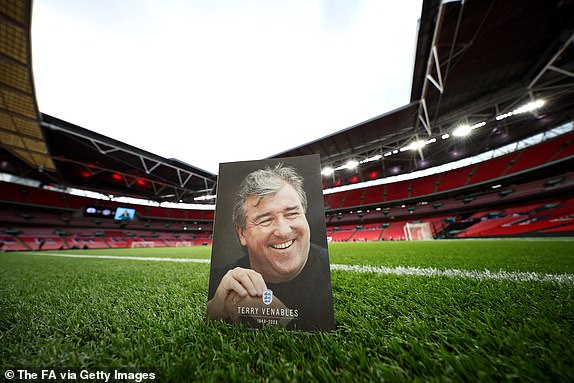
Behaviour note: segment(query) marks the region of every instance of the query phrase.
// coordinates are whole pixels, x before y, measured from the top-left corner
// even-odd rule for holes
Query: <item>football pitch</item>
[[[0,253],[0,381],[7,381],[5,371],[22,369],[67,371],[124,369],[154,374],[155,381],[291,381],[295,382],[372,381],[467,381],[574,382],[574,239],[519,239],[360,243],[334,243],[329,246],[336,328],[333,332],[289,332],[267,327],[261,330],[206,320],[206,308],[210,247],[124,249],[7,253]]]

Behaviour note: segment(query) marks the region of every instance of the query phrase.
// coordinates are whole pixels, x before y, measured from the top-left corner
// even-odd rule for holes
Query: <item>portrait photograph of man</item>
[[[331,283],[327,245],[319,156],[307,156],[220,164],[219,170],[207,310],[207,318],[235,323],[244,323],[257,328],[267,325],[296,330],[330,330],[335,328]]]

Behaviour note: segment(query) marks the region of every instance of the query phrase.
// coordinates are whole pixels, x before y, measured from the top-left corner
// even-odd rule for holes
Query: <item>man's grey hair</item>
[[[242,229],[246,229],[246,211],[245,202],[248,197],[254,196],[259,197],[258,204],[262,198],[274,194],[282,188],[286,183],[290,185],[294,188],[298,195],[305,214],[307,210],[307,197],[303,187],[303,179],[293,167],[285,166],[281,162],[273,167],[267,167],[255,171],[247,175],[240,185],[235,198],[233,208],[233,219],[234,227]]]

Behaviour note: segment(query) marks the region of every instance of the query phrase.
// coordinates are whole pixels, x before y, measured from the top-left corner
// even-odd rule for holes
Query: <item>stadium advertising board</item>
[[[256,328],[271,326],[297,330],[330,330],[335,328],[333,304],[321,179],[319,155],[227,163],[221,163],[219,169],[207,309],[207,318],[235,323],[244,323]]]

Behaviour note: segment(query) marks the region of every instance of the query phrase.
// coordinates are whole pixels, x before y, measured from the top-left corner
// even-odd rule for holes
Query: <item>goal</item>
[[[421,223],[406,223],[403,228],[406,240],[430,240],[434,239],[433,236],[430,223],[428,222],[423,222]]]
[[[153,241],[135,241],[131,243],[131,248],[154,248],[155,246],[155,242]]]
[[[192,243],[189,241],[177,241],[175,244],[176,247],[188,247],[192,246]]]

